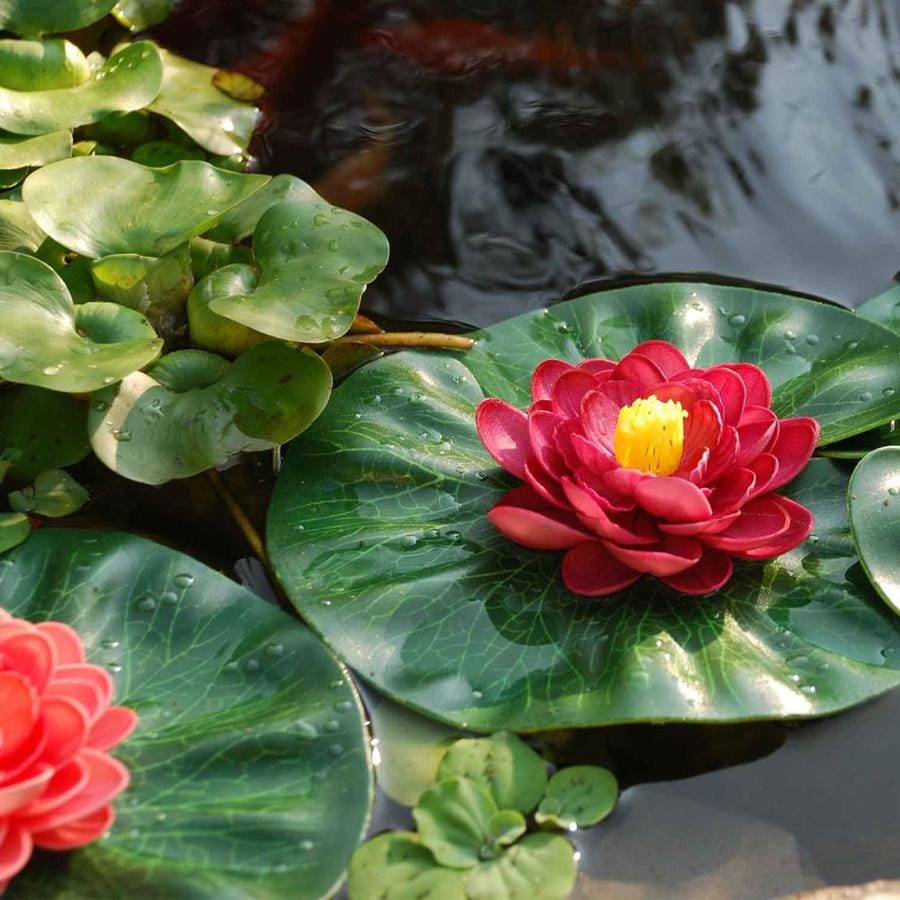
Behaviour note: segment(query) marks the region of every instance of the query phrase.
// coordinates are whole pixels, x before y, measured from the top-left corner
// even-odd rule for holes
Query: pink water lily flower
[[[495,461],[525,483],[504,495],[488,513],[490,521],[506,538],[532,549],[566,551],[561,571],[567,588],[578,595],[603,596],[622,590],[647,573],[684,594],[706,594],[724,586],[733,573],[732,557],[764,561],[802,544],[812,531],[813,517],[807,508],[774,492],[804,469],[818,441],[819,425],[812,417],[778,418],[771,408],[771,388],[766,374],[753,364],[737,363],[692,369],[679,349],[663,340],[651,340],[637,346],[619,362],[591,358],[577,365],[551,358],[538,365],[532,376],[532,403],[527,413],[495,397],[481,402],[476,415],[477,433]]]
[[[30,623],[0,610],[0,891],[27,864],[34,846],[51,850],[70,850],[92,842],[111,826],[115,815],[110,802],[129,785],[129,773],[124,765],[104,752],[121,742],[133,729],[138,718],[131,709],[109,705],[113,691],[112,679],[103,668],[86,663],[82,642],[75,631],[61,622]]]

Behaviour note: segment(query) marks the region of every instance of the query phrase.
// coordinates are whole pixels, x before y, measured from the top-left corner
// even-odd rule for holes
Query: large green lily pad
[[[9,898],[176,898],[324,897],[336,887],[367,824],[372,787],[362,709],[346,673],[307,629],[239,586],[184,555],[131,535],[46,528],[0,559],[0,603],[13,614],[32,620],[57,619],[73,625],[84,639],[89,662],[106,666],[116,681],[116,701],[133,707],[141,717],[136,733],[114,752],[132,771],[132,786],[116,804],[118,817],[108,837],[70,855],[41,855],[9,888]]]
[[[168,51],[160,49],[163,62],[163,77],[161,89],[149,107],[152,111],[168,118],[181,128],[198,144],[210,153],[226,156],[246,152],[260,112],[253,105],[235,100],[217,88],[213,83],[217,69],[186,59]]]
[[[82,28],[100,19],[110,11],[115,4],[115,0],[37,0],[0,0],[0,29],[28,36],[38,36],[48,33],[58,33]]]
[[[849,514],[852,531],[862,565],[878,593],[893,611],[900,615],[900,569],[897,562],[900,557],[900,447],[890,446],[870,452],[854,470],[849,487]]]
[[[157,95],[162,81],[162,64],[156,46],[147,40],[128,45],[112,56],[83,84],[63,89],[20,91],[0,87],[0,128],[17,134],[40,135],[96,122],[113,112],[143,109]]]
[[[87,257],[97,258],[117,254],[137,254],[145,256],[161,256],[216,224],[224,213],[267,183],[268,176],[229,172],[196,160],[181,161],[163,168],[146,167],[132,161],[109,156],[71,158],[46,166],[31,174],[23,185],[23,198],[35,222],[58,243]]]
[[[332,379],[327,365],[314,353],[306,349],[294,350],[281,343],[269,341],[245,352],[233,363],[203,351],[185,350],[169,354],[147,372],[135,372],[115,386],[94,396],[88,422],[91,444],[96,454],[109,468],[130,479],[152,485],[190,476],[227,461],[234,453],[270,449],[295,437],[317,417],[328,401]]]
[[[205,291],[211,311],[262,333],[286,340],[305,342],[324,342],[345,334],[357,313],[365,286],[377,276],[387,263],[389,249],[386,237],[376,226],[354,213],[332,206],[313,193],[307,200],[286,200],[273,205],[260,217],[254,233],[254,250],[259,276],[251,268],[231,266],[219,270],[206,277],[213,282]]]
[[[678,344],[693,363],[747,360],[765,368],[774,384],[778,414],[817,416],[825,443],[876,427],[899,414],[900,337],[836,307],[775,293],[700,284],[662,284],[605,292],[513,319],[476,334],[478,346],[466,356],[407,351],[369,364],[339,386],[326,413],[291,449],[276,488],[268,523],[269,552],[284,588],[305,617],[347,662],[391,697],[437,718],[477,730],[532,730],[650,720],[711,722],[816,716],[842,709],[900,684],[900,623],[873,592],[858,563],[846,516],[847,472],[838,463],[817,459],[785,492],[811,508],[818,522],[808,543],[768,564],[742,563],[726,589],[706,599],[686,599],[649,580],[600,602],[568,594],[559,576],[560,554],[531,551],[502,539],[485,518],[490,507],[515,483],[486,454],[474,430],[474,409],[485,394],[527,406],[530,374],[538,361],[553,356],[575,361],[588,356],[619,358],[643,339],[664,338]]]
[[[163,345],[142,314],[113,303],[90,302],[75,306],[64,282],[50,266],[34,257],[12,252],[0,252],[0,377],[6,380],[70,393],[89,392],[113,383],[155,359]]]

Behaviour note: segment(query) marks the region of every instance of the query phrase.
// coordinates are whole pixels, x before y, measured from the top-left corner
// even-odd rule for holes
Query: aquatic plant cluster
[[[0,0],[0,70],[0,474],[10,511],[0,513],[0,888],[13,897],[332,897],[345,882],[351,900],[563,900],[577,883],[579,854],[569,839],[613,816],[620,790],[614,766],[568,765],[554,732],[640,722],[708,724],[804,719],[838,712],[900,686],[900,583],[895,562],[900,509],[900,452],[893,429],[900,413],[900,288],[853,311],[776,291],[687,282],[644,284],[589,294],[452,339],[387,335],[358,311],[365,289],[388,264],[388,240],[372,222],[328,202],[296,176],[255,174],[248,152],[262,89],[250,79],[183,59],[147,40],[118,43],[107,56],[82,50],[92,29],[109,14],[135,32],[166,17],[170,0]],[[222,468],[247,453],[280,452],[290,442],[261,537],[230,498],[283,609],[179,551],[127,533],[53,525],[91,500],[69,469],[92,453],[122,480],[155,486]],[[370,825],[377,772],[381,791],[409,810],[405,830],[379,832]],[[379,743],[393,715],[428,732],[411,750]],[[359,681],[379,691],[364,708]]]

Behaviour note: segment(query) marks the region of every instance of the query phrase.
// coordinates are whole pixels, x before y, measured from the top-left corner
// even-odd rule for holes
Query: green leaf
[[[162,66],[157,49],[151,42],[142,41],[126,46],[112,56],[83,83],[71,88],[24,91],[0,88],[0,128],[18,134],[41,135],[94,122],[113,112],[141,109],[156,96],[162,81]]]
[[[65,471],[57,469],[50,469],[37,476],[33,486],[9,494],[9,503],[13,510],[23,513],[32,513],[53,518],[66,516],[80,509],[89,499],[89,493]]]
[[[0,392],[0,444],[16,451],[16,458],[10,469],[10,474],[20,479],[33,479],[47,469],[72,465],[84,459],[90,451],[87,434],[87,422],[88,404],[63,393],[27,386],[17,386]]]
[[[210,308],[210,302],[223,294],[253,290],[256,283],[256,276],[251,264],[229,264],[216,269],[197,283],[189,296],[187,307],[191,340],[200,347],[229,356],[236,356],[261,342],[271,340],[268,336],[215,313]],[[229,245],[215,245],[221,247]]]
[[[493,814],[489,822],[488,829],[488,834],[495,844],[497,848],[507,846],[513,843],[525,833],[527,825],[524,817],[518,810],[510,809],[502,809]]]
[[[100,143],[121,147],[130,147],[152,141],[157,130],[155,121],[146,110],[131,110],[133,111],[112,113],[92,124],[84,127],[81,132],[84,137]]]
[[[214,86],[213,79],[218,70],[184,58],[160,48],[163,64],[162,88],[149,106],[150,110],[172,120],[198,144],[210,153],[224,155],[242,153],[247,150],[257,121],[258,111],[255,106],[235,100]]]
[[[849,312],[798,298],[719,286],[670,284],[631,288],[590,296],[485,329],[474,351],[458,356],[403,351],[355,371],[336,391],[324,415],[291,449],[279,478],[268,517],[268,548],[280,581],[302,614],[363,677],[400,702],[444,721],[481,731],[524,731],[640,721],[716,722],[826,715],[900,685],[900,623],[874,594],[858,565],[846,516],[847,475],[839,465],[819,458],[784,492],[810,508],[818,520],[813,539],[770,563],[742,563],[726,588],[710,598],[689,601],[649,579],[606,601],[579,599],[563,588],[559,555],[520,548],[498,535],[485,516],[514,482],[488,457],[474,429],[474,410],[484,395],[496,395],[526,407],[534,364],[547,357],[621,356],[644,338],[663,337],[680,345],[692,360],[743,359],[761,364],[774,380],[779,414],[813,414],[821,420],[826,440],[836,440],[897,417],[898,398],[883,391],[900,383],[900,339]]]
[[[200,237],[196,237],[190,240],[191,267],[197,280],[202,278],[220,268],[237,263],[248,265],[252,265],[253,261],[252,249],[241,245],[235,246],[230,244],[217,242]]]
[[[115,0],[41,0],[0,0],[0,29],[27,36],[68,31],[79,29],[98,21],[112,9]]]
[[[71,159],[51,164],[31,174],[23,186],[23,198],[35,222],[60,244],[85,256],[97,258],[115,254],[133,253],[145,256],[162,256],[215,224],[224,213],[267,182],[268,176],[228,172],[199,161],[182,161],[161,169],[147,167],[116,157],[98,156]]]
[[[160,140],[150,142],[137,146],[131,155],[132,160],[142,165],[153,167],[164,167],[182,160],[205,160],[204,151],[198,147],[193,148],[167,141]]]
[[[900,445],[900,431],[896,427],[896,422],[891,423],[827,446],[821,450],[820,454],[829,458],[859,460],[872,451],[881,447]]]
[[[72,146],[72,137],[70,131],[59,131],[35,137],[24,137],[20,135],[0,135],[0,169],[6,170],[32,166],[42,166],[71,156]]]
[[[547,834],[533,834],[527,836],[506,851],[496,860],[484,863],[466,875],[465,884],[468,900],[564,900],[573,888],[577,874],[577,866],[572,848],[563,837]]]
[[[88,80],[91,75],[91,66],[81,50],[72,42],[62,39],[39,41],[4,39],[0,41],[0,86],[18,91],[54,90],[78,86]]]
[[[74,302],[80,304],[95,299],[96,291],[91,274],[91,260],[73,253],[50,238],[45,238],[34,253],[36,257],[51,266],[63,280]]]
[[[305,342],[323,342],[345,334],[358,311],[361,297],[366,285],[377,277],[387,263],[389,249],[386,237],[376,226],[353,213],[334,207],[320,198],[313,200],[287,200],[270,207],[259,220],[254,235],[253,249],[259,271],[258,282],[254,271],[247,269],[239,285],[230,269],[213,273],[217,291],[210,290],[209,308],[214,312],[262,333],[287,340]]]
[[[75,306],[63,281],[48,265],[32,257],[17,253],[0,252],[0,376],[6,380],[72,393],[93,391],[120,379],[152,361],[158,354],[163,344],[141,314],[114,304],[95,302]]]
[[[177,0],[119,0],[113,8],[112,13],[119,23],[132,31],[141,31],[160,23],[166,19],[175,8]]]
[[[31,524],[27,516],[17,512],[10,513],[0,512],[0,554],[19,545],[27,539],[31,531]]]
[[[535,816],[536,822],[541,825],[547,824],[567,830],[592,826],[608,816],[614,808],[618,797],[618,784],[614,775],[605,768],[587,765],[564,768],[556,772],[550,779],[545,796]]]
[[[334,343],[327,346],[321,355],[331,370],[335,381],[341,380],[361,366],[383,356],[384,352],[374,345],[354,342]]]
[[[900,447],[884,447],[868,454],[855,468],[849,484],[849,515],[851,528],[861,563],[877,592],[894,612],[900,614],[900,569],[898,565],[898,536],[900,532]]]
[[[856,313],[867,320],[874,322],[896,333],[900,333],[900,285],[893,287],[881,294],[865,302],[856,308]]]
[[[333,893],[367,824],[372,787],[362,709],[346,673],[306,628],[234,583],[188,557],[140,538],[121,534],[47,528],[0,562],[0,595],[8,612],[35,621],[54,619],[72,624],[84,639],[89,662],[105,666],[117,681],[116,702],[133,707],[141,718],[136,732],[115,752],[131,770],[132,786],[116,805],[117,819],[108,837],[65,856],[35,861],[11,884],[10,898],[103,898],[163,897],[182,900],[264,897],[319,898]]]
[[[454,776],[463,776],[477,783],[491,794],[498,808],[519,810],[524,813],[531,812],[539,803],[547,785],[546,765],[539,755],[514,734],[502,732],[487,738],[461,739],[452,745],[441,762],[438,772],[439,780]]]
[[[238,452],[268,449],[292,439],[315,419],[327,403],[331,385],[330,371],[317,355],[306,349],[294,350],[278,342],[263,343],[243,354],[233,363],[199,350],[178,351],[167,355],[148,372],[134,372],[113,388],[96,393],[89,416],[89,432],[94,453],[110,468],[130,480],[151,484],[187,477],[225,462]]]
[[[452,868],[470,868],[482,859],[482,852],[486,846],[492,847],[493,836],[490,829],[492,818],[498,809],[490,795],[473,781],[462,777],[453,777],[439,782],[423,793],[413,811],[421,841],[431,852],[439,864]]]
[[[399,831],[381,834],[362,844],[355,852],[351,860],[348,883],[350,900],[466,900],[462,873],[439,866],[415,833]]]
[[[32,219],[24,203],[17,200],[0,200],[0,251],[35,252],[45,239],[45,235]]]

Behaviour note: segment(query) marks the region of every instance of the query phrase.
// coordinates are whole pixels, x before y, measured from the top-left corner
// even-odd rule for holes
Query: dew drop
[[[260,668],[260,664],[258,660],[250,658],[245,664],[244,667],[246,671],[251,672],[257,672]]]
[[[895,393],[895,389],[891,387],[883,388],[882,394],[885,396],[893,396]]]
[[[42,373],[47,376],[52,376],[59,373],[61,369],[61,365],[52,365],[43,368]]]
[[[816,334],[811,334],[806,337],[806,341],[809,345],[814,346],[819,344],[819,338]]]
[[[869,391],[863,391],[859,393],[858,398],[861,401],[868,401],[872,399],[872,393]]]
[[[846,345],[846,349],[851,351],[856,349],[859,345],[859,341],[849,341]]]
[[[405,535],[400,538],[400,545],[404,548],[408,549],[412,548],[416,546],[418,542],[418,538],[414,535]]]
[[[352,707],[351,701],[343,700],[336,703],[334,707],[336,711],[340,712],[344,712],[349,711]]]
[[[284,648],[282,644],[274,643],[267,646],[266,650],[266,654],[271,657],[280,657],[284,652]]]
[[[309,840],[303,840],[299,842],[299,848],[305,852],[309,852],[314,849],[314,845],[313,841]]]
[[[735,327],[743,326],[746,322],[746,317],[741,314],[735,314],[730,316],[728,320],[729,324]]]
[[[122,671],[122,665],[114,662],[106,664],[107,670],[115,674]]]
[[[137,602],[136,607],[140,612],[153,612],[157,606],[157,601],[151,597],[145,597]]]
[[[175,606],[178,602],[178,595],[172,591],[167,591],[160,596],[160,603],[165,606]]]
[[[900,487],[894,486],[888,487],[888,493],[893,496],[900,494]]]
[[[101,640],[101,646],[105,649],[117,649],[120,645],[120,641],[116,640],[109,639]]]
[[[303,738],[314,739],[318,737],[318,731],[314,725],[302,719],[299,719],[294,722],[294,728]]]
[[[329,720],[324,726],[324,731],[329,733],[333,733],[339,730],[339,724],[337,720]]]
[[[336,758],[342,755],[344,751],[343,745],[336,743],[329,746],[329,751],[332,756]]]
[[[188,589],[194,584],[195,578],[191,573],[178,573],[173,578],[173,583],[180,588],[184,589]]]

